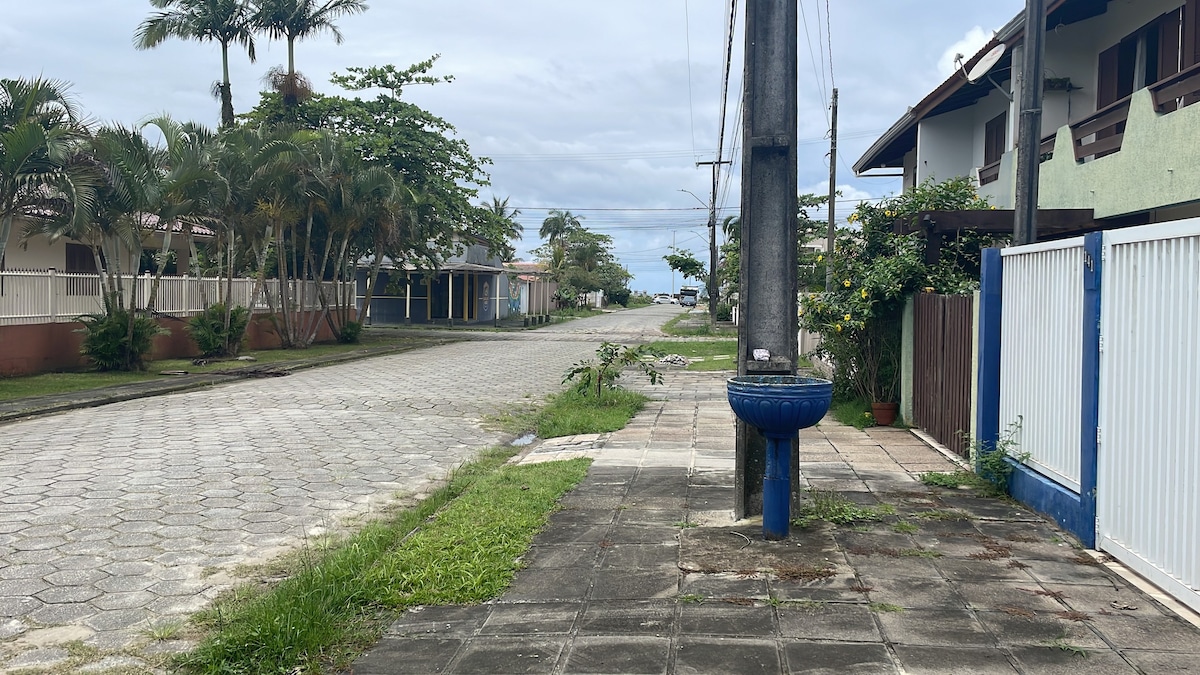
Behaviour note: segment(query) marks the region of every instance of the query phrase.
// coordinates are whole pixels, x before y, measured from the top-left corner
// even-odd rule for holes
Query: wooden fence
[[[973,297],[969,295],[951,295],[917,294],[914,301],[913,420],[914,425],[924,430],[949,449],[963,457],[969,456],[969,442],[966,436],[970,428],[971,392]]]

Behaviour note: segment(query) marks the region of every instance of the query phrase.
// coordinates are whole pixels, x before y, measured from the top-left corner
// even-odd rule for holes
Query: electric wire
[[[685,31],[686,57],[688,72],[689,114],[691,129],[691,136],[693,155],[694,158],[696,154],[695,147],[696,143],[695,124],[694,101],[692,87],[692,60],[690,50],[690,18],[688,4],[688,0],[683,0],[685,19]]]

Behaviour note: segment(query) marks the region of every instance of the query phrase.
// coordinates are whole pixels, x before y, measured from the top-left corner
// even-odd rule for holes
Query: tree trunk
[[[222,83],[220,86],[221,108],[221,128],[231,128],[235,122],[232,100],[230,77],[229,68],[228,41],[221,42],[223,73]]]

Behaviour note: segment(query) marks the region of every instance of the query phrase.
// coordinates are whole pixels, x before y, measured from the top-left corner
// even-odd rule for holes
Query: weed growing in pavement
[[[816,522],[823,521],[836,525],[849,525],[862,522],[882,520],[884,516],[894,514],[896,509],[890,504],[882,504],[876,507],[862,506],[854,503],[836,491],[809,488],[808,497],[799,509],[799,513],[792,523],[799,527],[807,527]]]
[[[904,520],[902,520],[892,525],[892,528],[894,532],[902,534],[912,534],[919,531],[919,526]]]
[[[1085,658],[1089,656],[1089,652],[1084,648],[1068,643],[1065,637],[1059,637],[1052,641],[1048,642],[1046,646],[1053,649],[1069,652],[1078,657]]]
[[[177,636],[183,629],[184,623],[180,621],[163,621],[149,626],[145,632],[147,636],[156,641],[164,641],[169,640]]]
[[[928,472],[920,474],[920,479],[926,486],[954,489],[964,486],[986,490],[990,489],[991,484],[973,472],[964,470],[960,470],[948,473],[934,472]]]
[[[685,594],[678,596],[678,602],[685,604],[701,604],[705,599],[704,595],[694,594]]]
[[[889,613],[902,612],[905,610],[901,606],[889,603],[882,603],[876,602],[874,603],[869,603],[868,607],[870,611],[878,613]]]
[[[821,567],[805,564],[782,565],[771,570],[780,581],[788,581],[808,582],[826,579],[836,576],[836,569],[832,567]]]
[[[970,515],[965,512],[953,509],[932,509],[913,513],[911,517],[922,520],[941,521],[968,521],[972,519]]]

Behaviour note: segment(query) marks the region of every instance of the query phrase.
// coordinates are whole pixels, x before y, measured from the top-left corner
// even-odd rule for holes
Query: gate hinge
[[[1102,433],[1100,427],[1097,427],[1095,433],[1096,441],[1096,445],[1099,446],[1102,441]]]
[[[1105,340],[1103,335],[1099,335],[1098,348],[1100,352],[1104,352],[1105,344]]]

